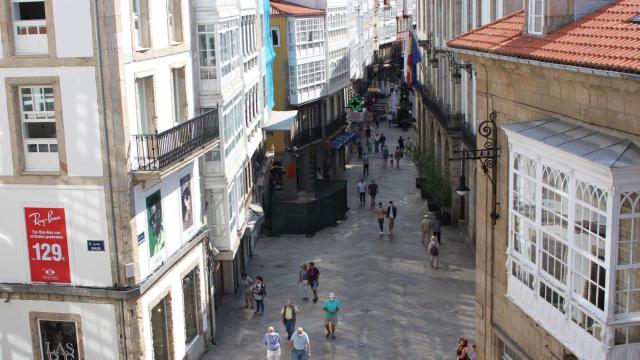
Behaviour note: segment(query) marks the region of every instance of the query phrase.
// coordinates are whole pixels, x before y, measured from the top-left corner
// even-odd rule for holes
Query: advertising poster
[[[43,360],[80,360],[77,329],[77,324],[72,321],[44,320],[38,320],[39,326],[40,340]]]
[[[182,179],[181,177],[180,182],[182,217],[182,227],[183,231],[189,229],[193,224],[192,198],[191,191],[191,175],[187,174]]]
[[[148,230],[148,238],[150,257],[152,258],[164,248],[165,244],[165,238],[164,234],[162,213],[161,198],[161,194],[159,190],[146,198],[146,206]]]
[[[29,253],[29,257],[31,277],[31,281],[35,282],[56,283],[70,283],[71,281],[68,251],[65,212],[64,208],[24,208],[25,214],[26,231]]]

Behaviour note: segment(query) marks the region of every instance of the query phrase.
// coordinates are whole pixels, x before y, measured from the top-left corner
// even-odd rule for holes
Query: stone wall
[[[496,111],[498,124],[527,121],[553,117],[572,120],[627,133],[631,137],[640,136],[640,104],[637,100],[640,82],[552,68],[466,55],[465,59],[474,63],[478,81],[477,92],[477,112],[479,121],[488,117],[489,112]],[[506,251],[508,239],[508,143],[503,131],[499,131],[499,145],[502,149],[498,167],[498,212],[501,216],[494,227],[489,216],[492,204],[491,195],[476,197],[476,265],[476,341],[478,345],[479,359],[498,359],[498,337],[525,359],[563,359],[569,352],[532,319],[527,316],[505,297],[507,286]],[[481,173],[476,180],[476,194],[491,194],[491,185]]]

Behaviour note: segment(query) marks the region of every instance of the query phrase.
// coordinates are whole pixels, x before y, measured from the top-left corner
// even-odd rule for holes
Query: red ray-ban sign
[[[27,237],[28,244],[31,276],[31,281],[37,282],[56,283],[71,283],[68,254],[65,211],[63,208],[25,208],[25,217]]]

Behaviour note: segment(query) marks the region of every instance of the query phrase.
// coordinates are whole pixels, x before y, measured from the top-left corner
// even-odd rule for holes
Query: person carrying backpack
[[[255,313],[258,314],[263,315],[264,311],[264,297],[266,297],[266,287],[263,278],[260,276],[256,276],[255,283],[253,287],[253,296],[256,302],[256,309]]]
[[[439,268],[438,267],[439,245],[436,235],[432,235],[430,241],[428,245],[428,251],[429,253],[432,257],[431,262],[431,266],[435,269]]]

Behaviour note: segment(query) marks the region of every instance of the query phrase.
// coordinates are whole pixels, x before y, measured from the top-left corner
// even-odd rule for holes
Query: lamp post
[[[483,147],[479,149],[456,151],[455,153],[461,154],[461,157],[452,159],[461,161],[472,160],[480,162],[480,166],[484,174],[492,185],[492,210],[490,215],[494,226],[500,216],[497,210],[497,182],[497,160],[499,156],[499,151],[496,122],[497,114],[495,111],[490,113],[489,119],[479,124],[477,133],[485,139]],[[459,196],[466,196],[470,190],[466,184],[466,179],[464,173],[464,163],[463,168],[460,178],[460,182],[456,192]]]

